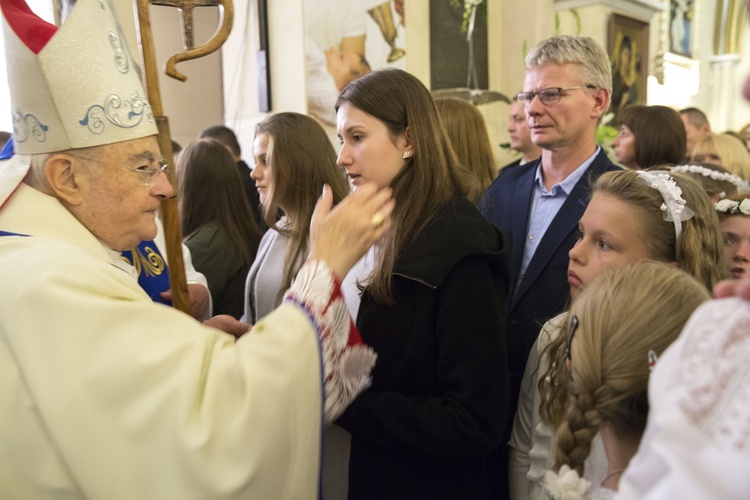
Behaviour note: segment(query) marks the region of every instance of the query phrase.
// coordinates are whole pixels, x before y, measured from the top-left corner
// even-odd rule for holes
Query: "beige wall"
[[[233,31],[221,52],[201,60],[184,63],[179,67],[188,77],[186,84],[160,77],[165,110],[170,119],[173,137],[184,145],[193,139],[202,128],[217,123],[225,123],[237,131],[246,158],[250,158],[254,125],[266,115],[258,111],[256,58],[257,42],[255,1],[236,0]],[[529,0],[522,2],[488,0],[489,67],[490,88],[511,96],[522,88],[524,73],[523,59],[526,51],[540,40],[555,33],[555,7],[559,10],[559,33],[572,33],[576,31],[573,18],[566,10],[571,6],[577,7],[582,19],[582,34],[592,36],[606,47],[609,14],[614,11],[648,19],[648,9],[633,13],[632,8],[665,3],[660,1],[640,2],[613,0],[598,2],[567,0]],[[305,97],[303,19],[303,0],[268,0],[271,59],[272,111],[306,111]],[[407,70],[429,85],[429,2],[425,0],[407,1],[406,22]],[[710,44],[713,19],[712,2],[698,2],[700,19],[697,23],[697,56],[701,63],[700,90],[689,103],[706,109],[710,106],[710,90],[714,85],[709,72]],[[152,12],[159,62],[165,62],[169,54],[181,49],[177,9],[154,7]],[[499,164],[503,163],[511,157],[496,146],[507,141],[507,104],[494,103],[480,108],[486,118]],[[215,28],[218,18],[216,8],[196,8],[196,37],[199,42],[208,37]],[[739,127],[750,121],[750,105],[737,95],[730,126]],[[750,57],[745,57],[736,69],[734,77],[738,92],[745,77],[750,71]],[[650,58],[656,54],[658,47],[658,14],[652,20],[650,43]],[[121,18],[132,17],[132,0],[114,0]],[[750,29],[745,29],[745,54],[750,48]],[[131,48],[135,47],[135,30],[131,25],[129,32]]]

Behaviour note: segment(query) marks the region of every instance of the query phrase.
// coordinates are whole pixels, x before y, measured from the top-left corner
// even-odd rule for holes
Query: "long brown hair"
[[[368,281],[368,286],[376,303],[393,304],[391,284],[393,268],[399,255],[427,225],[441,207],[453,198],[463,196],[472,199],[481,188],[475,176],[459,163],[439,118],[435,104],[429,91],[415,76],[399,69],[389,68],[379,70],[351,82],[341,93],[336,104],[336,111],[345,103],[370,115],[384,123],[394,141],[397,136],[407,131],[413,145],[413,155],[405,161],[405,166],[392,182],[393,196],[397,203],[392,215],[393,221],[391,228],[383,237],[378,249],[376,268]]]
[[[434,101],[442,122],[459,161],[476,175],[480,183],[482,193],[475,199],[470,200],[476,203],[495,178],[498,172],[493,153],[492,147],[484,117],[477,107],[471,103],[460,99],[452,98],[445,98]]]
[[[264,219],[269,226],[288,237],[283,272],[282,287],[277,298],[278,303],[292,281],[308,252],[310,221],[317,201],[321,194],[323,185],[328,184],[332,188],[334,203],[340,202],[350,191],[349,183],[343,170],[336,165],[337,155],[323,127],[311,117],[293,112],[283,112],[269,116],[256,126],[255,135],[266,134],[269,138],[269,146],[265,157],[270,170],[272,182],[269,188],[267,205],[263,207]],[[286,214],[289,224],[282,228],[277,223],[277,216],[280,210]]]
[[[224,145],[213,139],[202,139],[187,146],[180,154],[177,164],[178,192],[178,201],[183,237],[186,238],[206,224],[214,222],[221,225],[228,233],[241,258],[245,271],[249,269],[255,257],[261,236],[260,230],[251,214],[251,209],[243,190],[240,174],[231,155]]]

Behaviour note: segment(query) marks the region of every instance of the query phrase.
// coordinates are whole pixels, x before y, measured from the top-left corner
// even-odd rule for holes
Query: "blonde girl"
[[[605,270],[575,298],[568,317],[565,339],[569,370],[567,414],[557,431],[556,465],[559,474],[547,473],[547,485],[554,498],[609,498],[638,446],[646,424],[649,409],[647,391],[650,370],[660,355],[679,335],[694,309],[711,298],[706,288],[687,273],[667,264],[649,261],[614,267]],[[589,455],[593,438],[601,434],[608,465],[607,473],[601,483],[589,484],[575,481],[576,477],[583,477],[585,460]],[[560,479],[567,474],[565,485]]]
[[[720,221],[720,227],[724,240],[724,246],[725,256],[728,263],[731,276],[735,279],[746,278],[750,275],[750,194],[745,192],[736,194],[716,203],[715,207]]]

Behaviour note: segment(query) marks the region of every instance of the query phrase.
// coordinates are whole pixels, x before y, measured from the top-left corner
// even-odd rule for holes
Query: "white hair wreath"
[[[750,199],[746,198],[741,201],[742,202],[724,199],[717,202],[714,206],[717,211],[725,214],[736,215],[740,214],[745,215],[750,215]]]
[[[705,177],[709,177],[712,179],[723,182],[728,182],[736,186],[740,192],[745,192],[750,191],[750,185],[743,179],[740,176],[726,172],[722,172],[698,165],[678,165],[670,169],[673,171],[699,174]]]

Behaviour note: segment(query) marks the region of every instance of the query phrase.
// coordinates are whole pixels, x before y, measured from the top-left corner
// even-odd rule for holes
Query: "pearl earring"
[[[406,150],[403,154],[403,159],[407,159],[411,157],[411,153],[407,151]]]

